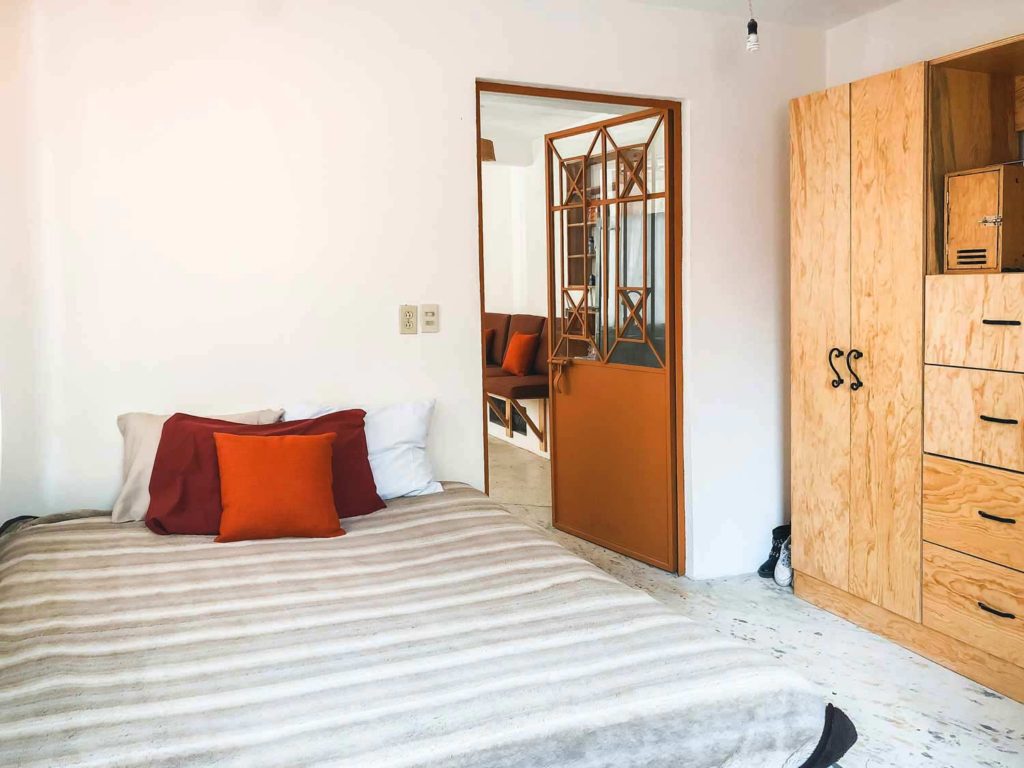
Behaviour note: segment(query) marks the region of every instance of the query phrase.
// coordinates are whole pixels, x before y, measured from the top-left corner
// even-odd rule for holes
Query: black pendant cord
[[[834,375],[834,378],[831,383],[833,388],[838,388],[845,382],[836,368],[833,363],[833,359],[840,359],[844,357],[844,351],[838,348],[834,347],[829,352],[828,364]]]
[[[863,387],[863,382],[854,369],[851,360],[860,360],[864,355],[859,349],[851,349],[846,355],[846,364],[849,372],[853,380],[850,386],[852,391],[856,391]]]

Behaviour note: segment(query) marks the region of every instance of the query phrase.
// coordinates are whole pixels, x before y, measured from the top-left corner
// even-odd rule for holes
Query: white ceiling
[[[759,22],[764,21],[822,28],[827,29],[886,6],[893,4],[899,0],[753,0],[753,15]],[[653,4],[671,6],[740,17],[749,19],[748,0],[641,0]]]
[[[487,137],[493,133],[517,133],[535,139],[546,134],[613,116],[638,111],[638,107],[545,98],[488,92],[483,92],[480,99],[481,135]]]

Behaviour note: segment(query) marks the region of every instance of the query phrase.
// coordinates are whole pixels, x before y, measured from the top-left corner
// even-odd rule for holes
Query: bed
[[[646,594],[623,585],[465,485],[447,483],[443,493],[393,501],[380,513],[344,521],[348,534],[337,539],[288,539],[217,545],[204,536],[155,536],[140,523],[113,524],[107,512],[77,512],[32,519],[0,538],[0,766],[308,766],[410,767],[667,766],[693,768],[816,768],[832,764],[856,739],[849,720],[797,674],[761,652],[741,646],[669,610]]]

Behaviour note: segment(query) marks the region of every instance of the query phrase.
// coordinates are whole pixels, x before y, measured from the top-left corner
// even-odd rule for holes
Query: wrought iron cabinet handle
[[[828,363],[831,370],[834,375],[831,385],[834,389],[839,387],[845,382],[836,368],[833,363],[833,359],[840,359],[844,357],[844,352],[840,349],[834,346],[829,352]]]
[[[846,365],[853,380],[850,386],[852,391],[856,391],[863,387],[863,382],[853,368],[851,360],[860,360],[864,355],[860,350],[853,348],[846,354]]]

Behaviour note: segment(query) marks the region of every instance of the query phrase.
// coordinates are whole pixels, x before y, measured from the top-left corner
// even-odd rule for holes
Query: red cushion
[[[243,436],[216,432],[214,436],[219,467],[222,509],[218,542],[227,542],[288,537],[326,538],[344,535],[335,507],[332,486],[332,445],[336,437],[335,433],[277,436]]]
[[[332,455],[333,489],[336,511],[341,518],[367,514],[386,506],[377,494],[369,463],[364,428],[364,411],[356,409],[328,414],[317,418],[266,425],[243,425],[184,414],[174,414],[164,425],[150,482],[150,505],[146,515],[146,525],[156,533],[213,535],[219,532],[221,514],[220,481],[214,433],[275,436],[337,433]]]
[[[538,334],[532,334],[516,333],[511,336],[502,366],[503,371],[516,376],[525,376],[532,368],[538,344]]]

